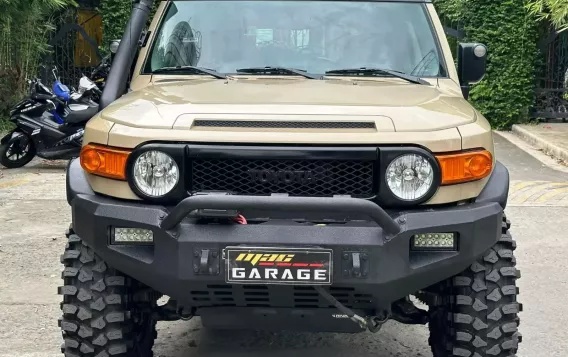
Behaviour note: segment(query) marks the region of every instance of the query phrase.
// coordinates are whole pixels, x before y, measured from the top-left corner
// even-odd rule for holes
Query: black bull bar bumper
[[[67,183],[67,195],[73,211],[73,225],[75,232],[111,266],[184,304],[197,307],[218,306],[246,307],[250,306],[299,307],[297,300],[286,298],[286,289],[297,289],[289,286],[261,287],[275,293],[253,304],[247,297],[243,286],[225,284],[223,253],[226,247],[232,246],[304,248],[313,247],[333,250],[333,288],[342,289],[348,292],[348,303],[357,309],[357,296],[362,297],[366,305],[360,308],[377,309],[388,306],[394,301],[457,274],[471,264],[498,240],[501,231],[503,210],[506,204],[509,183],[507,170],[498,163],[485,189],[475,202],[459,206],[429,208],[424,206],[419,210],[387,212],[377,205],[360,199],[220,196],[200,196],[187,198],[171,209],[162,206],[114,199],[95,194],[88,185],[84,173],[76,160],[69,164]],[[248,209],[322,211],[365,214],[371,221],[319,226],[296,222],[292,220],[277,220],[259,224],[240,225],[234,224],[201,224],[187,215],[197,209]],[[431,232],[456,232],[459,237],[458,251],[434,252],[410,251],[410,240],[413,235]],[[154,245],[112,245],[110,237],[113,227],[152,229],[154,236]],[[365,274],[354,274],[354,252],[365,259],[357,269],[367,269]],[[232,293],[229,298],[215,292],[230,289]]]

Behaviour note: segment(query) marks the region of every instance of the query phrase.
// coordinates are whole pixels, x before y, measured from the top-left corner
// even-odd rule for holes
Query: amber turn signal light
[[[125,149],[113,148],[101,145],[89,144],[83,147],[80,154],[80,162],[83,169],[87,172],[96,175],[121,180],[126,180],[126,164],[130,151]]]
[[[442,178],[441,183],[443,185],[447,185],[460,183],[477,180],[487,177],[492,172],[493,162],[492,154],[486,150],[476,150],[451,154],[435,155],[440,165]]]

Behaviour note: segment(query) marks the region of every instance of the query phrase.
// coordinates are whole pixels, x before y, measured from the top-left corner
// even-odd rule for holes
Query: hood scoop
[[[206,128],[210,130],[213,128],[235,128],[258,129],[334,129],[351,130],[364,129],[376,131],[376,124],[371,121],[299,121],[251,120],[210,120],[196,119],[193,123],[192,129],[201,129]]]

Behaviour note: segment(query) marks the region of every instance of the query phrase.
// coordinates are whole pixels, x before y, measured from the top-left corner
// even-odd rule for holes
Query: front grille
[[[321,297],[312,287],[267,285],[230,285],[221,284],[217,285],[207,285],[191,291],[191,298],[195,307],[225,306],[232,307],[270,307],[293,308],[334,308],[328,301]],[[340,302],[351,309],[375,309],[375,300],[373,296],[350,287],[332,287],[327,290]]]
[[[192,159],[191,185],[193,193],[200,192],[222,191],[237,195],[253,195],[264,196],[274,194],[287,194],[291,196],[316,197],[330,197],[336,195],[348,195],[359,198],[371,198],[374,194],[374,169],[375,161],[323,160],[261,159]]]
[[[226,120],[195,120],[194,126],[199,127],[219,127],[242,128],[264,128],[293,129],[376,129],[375,123],[371,122],[346,122],[300,121],[248,121]]]

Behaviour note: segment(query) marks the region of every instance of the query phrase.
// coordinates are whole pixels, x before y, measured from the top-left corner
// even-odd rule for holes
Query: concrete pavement
[[[513,125],[512,132],[527,143],[541,150],[547,154],[556,158],[564,162],[568,162],[568,124],[564,123],[537,123],[539,124]]]
[[[510,170],[511,180],[509,204],[517,206],[568,206],[568,185],[565,180],[568,175],[568,167],[540,151],[518,139],[515,135],[508,133],[501,133],[495,136],[495,141],[498,159],[505,163]],[[517,146],[521,146],[525,150],[519,150]]]
[[[59,256],[65,245],[63,233],[70,221],[70,210],[65,201],[64,163],[46,163],[36,160],[30,167],[16,170],[0,170],[0,293],[0,357],[16,356],[37,357],[59,356],[60,334],[57,324],[60,297],[56,295],[57,286],[61,284]],[[568,185],[568,173],[561,167],[554,168],[519,149],[501,137],[496,137],[497,156],[510,170],[512,183],[511,200],[507,213],[513,224],[512,232],[519,244],[517,261],[524,277],[519,282],[524,311],[521,315],[521,331],[524,336],[519,357],[563,357],[568,355],[568,344],[564,331],[568,323],[568,307],[565,302],[568,291],[567,258],[568,203],[564,190]],[[160,323],[158,339],[154,350],[157,356],[180,357],[266,356],[291,356],[330,357],[350,355],[381,357],[407,357],[430,356],[426,326],[406,326],[390,321],[378,335],[368,333],[355,335],[292,333],[275,333],[248,331],[221,332],[202,329],[198,319],[188,322]]]

